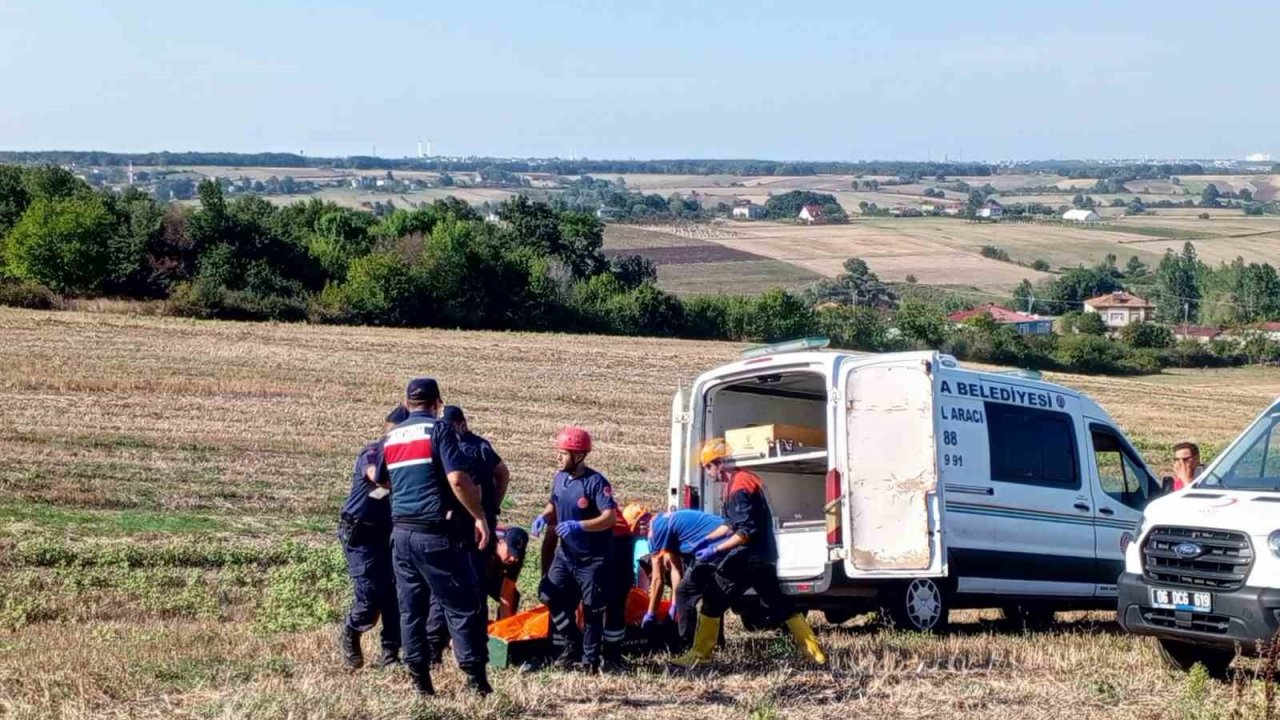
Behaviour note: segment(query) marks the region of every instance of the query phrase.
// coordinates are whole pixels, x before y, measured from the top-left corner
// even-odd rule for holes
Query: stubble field
[[[955,635],[932,637],[877,629],[864,618],[836,628],[812,618],[833,659],[830,670],[804,668],[773,633],[747,633],[731,622],[728,647],[715,667],[687,675],[667,673],[660,657],[640,661],[632,674],[595,678],[546,672],[496,671],[496,696],[482,702],[464,696],[455,669],[438,673],[439,699],[416,702],[401,671],[342,671],[332,639],[348,584],[332,532],[355,450],[380,431],[380,420],[411,375],[430,374],[440,379],[448,401],[465,406],[477,431],[491,438],[514,471],[513,502],[503,511],[510,521],[526,523],[544,498],[551,469],[550,437],[562,423],[583,423],[599,441],[592,463],[612,478],[623,499],[659,500],[666,480],[668,398],[678,382],[737,356],[738,345],[672,340],[233,323],[0,309],[0,678],[0,718],[641,718],[1023,718],[1049,716],[1147,718],[1225,717],[1234,706],[1254,712],[1260,690],[1250,686],[1237,701],[1229,687],[1197,684],[1164,672],[1148,644],[1121,635],[1107,613],[1066,617],[1050,631],[1030,633],[998,623],[994,614],[962,613]],[[1156,461],[1174,441],[1188,435],[1214,448],[1224,443],[1280,389],[1275,371],[1238,370],[1168,375],[1139,380],[1058,377],[1093,394]],[[522,583],[534,583],[531,562]]]

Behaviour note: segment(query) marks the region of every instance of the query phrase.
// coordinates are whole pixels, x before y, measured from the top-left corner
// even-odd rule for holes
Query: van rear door
[[[844,412],[837,412],[836,449],[840,471],[844,474],[843,513],[844,568],[848,577],[939,576],[945,574],[945,553],[941,517],[942,500],[938,480],[934,403],[939,359],[936,353],[895,354],[892,358],[851,361],[842,366],[839,387]]]
[[[673,394],[671,409],[669,470],[669,490],[666,504],[668,511],[692,506],[693,497],[684,497],[693,490],[686,488],[685,482],[686,472],[686,464],[689,454],[687,443],[689,424],[689,414],[686,410],[683,386]]]

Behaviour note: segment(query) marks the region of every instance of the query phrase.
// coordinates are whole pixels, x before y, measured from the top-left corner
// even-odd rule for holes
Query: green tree
[[[1221,205],[1220,200],[1221,194],[1214,183],[1208,182],[1201,194],[1201,206],[1206,207],[1218,207]]]
[[[948,330],[948,322],[941,310],[935,305],[914,299],[908,299],[901,303],[894,317],[894,324],[905,339],[916,344],[931,348],[937,348],[945,341]]]
[[[1130,257],[1125,267],[1124,274],[1126,278],[1133,279],[1145,277],[1150,271],[1148,267],[1136,255]]]
[[[1075,317],[1074,328],[1075,332],[1082,335],[1099,336],[1104,336],[1108,329],[1100,313],[1092,312],[1084,312]]]
[[[110,274],[112,257],[110,243],[115,227],[114,219],[99,197],[92,195],[83,195],[76,197],[62,198],[36,197],[5,239],[4,255],[8,271],[18,277],[36,281],[58,292],[75,294],[92,292],[100,289]]]
[[[25,169],[23,175],[25,188],[31,199],[64,199],[90,192],[90,187],[68,170],[54,165],[44,165]]]
[[[1198,259],[1194,246],[1188,241],[1184,246],[1181,254],[1176,255],[1171,251],[1167,251],[1155,271],[1157,295],[1155,300],[1159,317],[1166,323],[1197,322],[1199,318],[1200,300],[1200,281],[1205,268]]]
[[[817,311],[817,320],[819,332],[829,338],[835,347],[869,351],[881,351],[889,349],[888,326],[881,311],[865,306],[855,307],[836,306],[823,308]]]
[[[0,165],[0,240],[16,224],[30,203],[31,197],[26,187],[22,170],[16,166]]]
[[[342,280],[351,261],[372,252],[375,238],[370,230],[375,221],[371,214],[343,208],[334,208],[326,212],[315,222],[314,230],[309,239],[309,250],[331,278]]]
[[[807,298],[811,304],[833,302],[843,305],[891,309],[896,307],[898,298],[893,289],[882,282],[875,273],[870,270],[866,262],[859,258],[848,258],[843,264],[844,271],[833,280],[822,280],[815,283],[807,290]]]
[[[1122,328],[1120,332],[1121,339],[1131,347],[1138,348],[1161,349],[1171,347],[1174,343],[1173,333],[1168,326],[1156,323],[1134,321]]]

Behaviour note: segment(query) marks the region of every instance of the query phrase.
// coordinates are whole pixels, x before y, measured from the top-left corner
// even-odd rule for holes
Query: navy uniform
[[[457,517],[467,512],[448,483],[448,473],[468,470],[468,464],[451,427],[424,410],[412,410],[407,418],[389,431],[384,441],[380,474],[389,478],[391,489],[392,541],[404,650],[404,660],[420,694],[431,694],[427,621],[433,597],[440,602],[459,666],[467,675],[472,688],[482,693],[490,691],[485,669],[488,658],[486,625],[475,588],[478,580],[467,548],[475,544],[473,533],[460,533]],[[430,405],[439,400],[439,390],[434,380],[418,379],[411,382],[406,393],[409,403]]]
[[[359,637],[373,628],[381,616],[382,626],[381,634],[382,656],[378,665],[384,666],[398,662],[401,643],[401,633],[390,542],[391,528],[390,502],[370,479],[368,471],[378,467],[380,460],[380,442],[374,442],[364,447],[357,458],[352,475],[352,487],[341,514],[338,536],[341,542],[354,588],[354,602],[345,620],[341,633],[341,645],[346,666],[354,669],[363,666]]]
[[[503,461],[488,441],[482,437],[468,431],[458,434],[458,445],[466,459],[471,478],[481,490],[481,503],[490,529],[496,528],[499,511],[496,486],[495,471]],[[442,662],[444,650],[449,646],[449,634],[442,610],[437,600],[433,599],[427,625],[427,631],[431,648],[430,659],[432,663]],[[477,577],[483,579],[487,571],[487,566],[496,555],[496,546],[498,534],[494,532],[487,547],[482,549],[472,546],[467,549]],[[439,419],[447,426],[456,428],[455,423],[465,423],[466,419],[462,409],[455,406],[446,406]],[[459,533],[465,536],[469,533],[472,525],[470,514],[463,512],[458,514]],[[478,583],[476,587],[480,600],[481,612],[485,614],[486,626],[488,621],[485,583]]]
[[[518,612],[521,597],[517,584],[524,565],[529,538],[528,534],[524,529],[514,526],[504,526],[498,528],[495,533],[499,541],[506,547],[505,553],[509,561],[503,559],[502,553],[496,552],[487,559],[482,575],[485,595],[499,603],[496,619],[501,620]]]
[[[600,664],[604,614],[610,585],[611,527],[597,532],[581,531],[561,537],[549,570],[539,587],[540,597],[550,610],[553,627],[567,642],[559,664],[567,665],[575,661],[580,648],[583,665],[594,668]],[[590,521],[616,506],[611,485],[599,472],[583,466],[581,476],[575,477],[563,470],[555,475],[550,501],[555,513],[557,523]],[[574,619],[579,602],[583,605],[585,632],[580,634]]]

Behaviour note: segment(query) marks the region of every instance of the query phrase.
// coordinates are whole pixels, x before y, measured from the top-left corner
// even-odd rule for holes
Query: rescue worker
[[[648,518],[652,515],[647,506],[637,503],[629,503],[617,517],[613,527],[610,557],[610,580],[604,618],[602,669],[608,672],[622,672],[628,668],[622,654],[626,633],[626,605],[631,590],[635,585],[634,553],[635,549],[635,526],[641,524],[647,525]]]
[[[539,588],[540,599],[549,607],[554,632],[564,640],[564,648],[554,665],[561,669],[581,668],[593,673],[600,665],[604,614],[610,581],[611,531],[615,523],[616,506],[611,485],[603,475],[587,466],[585,460],[592,447],[590,434],[580,427],[566,427],[554,438],[559,469],[554,478],[550,499],[544,511],[534,520],[532,531],[535,536],[543,536],[543,557],[553,557]],[[583,607],[585,632],[580,632],[574,618],[580,601]]]
[[[467,458],[471,477],[480,490],[482,507],[490,529],[496,528],[500,507],[509,486],[510,474],[506,465],[487,440],[470,432],[463,410],[456,406],[445,406],[440,419],[456,432],[460,448]],[[430,662],[435,665],[442,661],[444,651],[449,643],[449,632],[438,599],[434,598],[426,626],[431,647]],[[484,579],[496,553],[497,534],[493,533],[487,547],[470,549],[469,555],[477,578]],[[476,588],[487,626],[488,620],[488,607],[485,583],[477,583]],[[460,515],[460,531],[466,532],[469,516]]]
[[[493,556],[489,559],[483,574],[486,595],[497,602],[496,620],[501,620],[516,614],[519,610],[521,596],[517,586],[519,576],[522,571],[529,541],[528,533],[522,528],[515,526],[499,526],[496,532],[498,538]]]
[[[362,667],[364,662],[360,643],[361,635],[375,627],[380,617],[382,622],[381,639],[382,652],[376,666],[384,667],[398,663],[401,643],[401,632],[390,541],[391,517],[387,488],[375,483],[380,457],[380,442],[373,442],[361,449],[353,469],[351,490],[341,513],[338,533],[354,588],[354,602],[340,630],[339,643],[345,665],[352,670]]]
[[[773,520],[759,476],[734,466],[730,451],[723,438],[715,438],[706,442],[701,450],[700,461],[704,471],[716,481],[726,483],[723,510],[730,534],[705,539],[695,550],[695,561],[715,567],[714,577],[706,583],[692,648],[672,662],[686,668],[712,660],[724,612],[749,589],[755,589],[768,624],[786,625],[800,653],[817,664],[826,664],[826,656],[803,615],[796,611],[790,599],[783,591],[777,575],[777,550],[773,530]]]
[[[443,611],[459,668],[466,674],[469,688],[483,695],[492,692],[487,677],[487,629],[476,588],[478,581],[469,552],[488,545],[491,531],[484,514],[479,490],[468,473],[468,463],[452,427],[436,418],[443,405],[435,379],[418,378],[408,382],[404,404],[410,415],[385,436],[378,477],[388,479],[391,488],[392,542],[404,651],[404,661],[419,695],[434,695],[430,672],[427,621],[432,599],[437,598]],[[467,535],[458,532],[459,518],[470,515]]]
[[[714,576],[715,568],[713,564],[696,562],[694,555],[698,547],[708,542],[725,538],[732,532],[723,517],[696,510],[678,510],[656,516],[650,523],[649,543],[652,554],[653,571],[650,583],[650,604],[641,627],[656,623],[658,619],[656,615],[663,593],[663,587],[668,576],[673,590],[671,615],[677,622],[679,640],[682,647],[687,648],[692,644],[697,621],[697,606],[702,598],[702,593]]]

